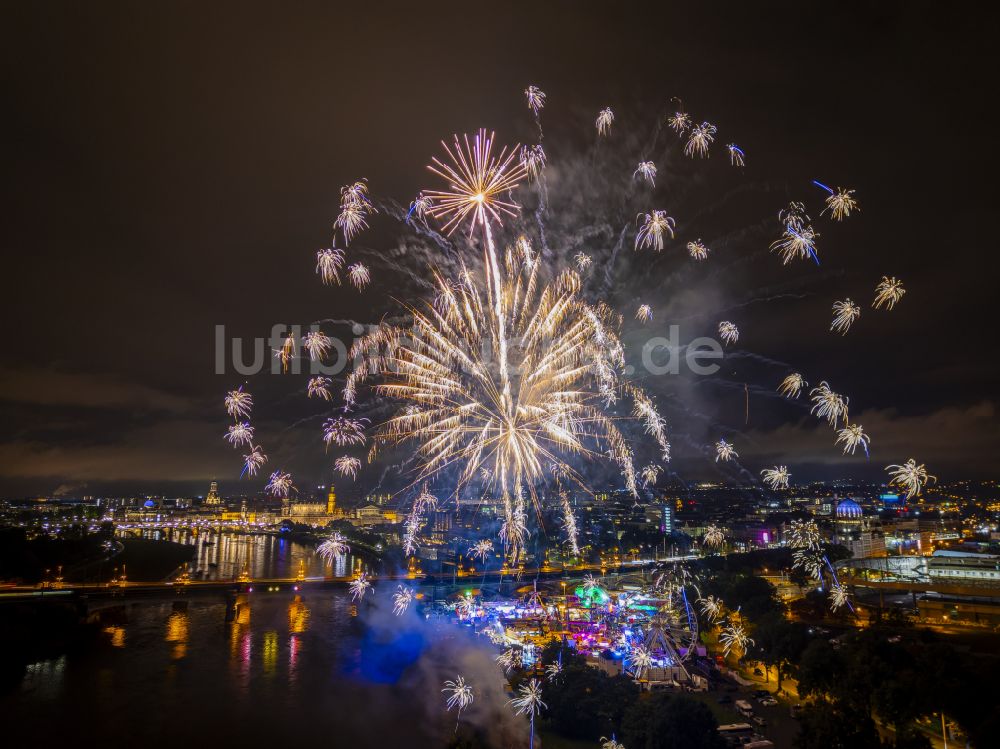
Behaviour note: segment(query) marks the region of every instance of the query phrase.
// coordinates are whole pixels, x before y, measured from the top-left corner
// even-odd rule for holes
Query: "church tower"
[[[211,481],[209,491],[205,499],[205,505],[218,506],[221,502],[218,492],[217,481]]]
[[[336,512],[336,499],[335,488],[331,485],[329,489],[327,497],[326,512],[327,515],[334,515]]]

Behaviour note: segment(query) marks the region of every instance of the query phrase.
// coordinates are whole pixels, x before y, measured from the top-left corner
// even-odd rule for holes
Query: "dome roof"
[[[835,511],[837,518],[858,518],[862,516],[863,512],[861,506],[853,500],[848,498],[841,501],[837,506]]]

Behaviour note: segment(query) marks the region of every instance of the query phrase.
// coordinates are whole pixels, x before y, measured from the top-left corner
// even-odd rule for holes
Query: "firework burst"
[[[262,451],[261,446],[251,446],[251,452],[243,456],[244,460],[244,466],[243,473],[251,476],[255,476],[260,467],[267,462],[267,457]]]
[[[664,244],[664,235],[669,234],[670,238],[674,237],[675,220],[667,215],[665,210],[655,210],[651,213],[638,215],[643,219],[643,223],[637,233],[635,241],[635,249],[646,248],[653,248],[657,251],[662,251]]]
[[[318,331],[310,331],[303,336],[302,343],[303,349],[308,352],[312,361],[319,361],[326,357],[332,345],[331,339],[323,333]]]
[[[275,497],[279,497],[284,499],[288,498],[295,489],[291,474],[279,470],[272,473],[265,487],[265,491]]]
[[[728,656],[731,652],[736,654],[740,658],[746,654],[747,650],[756,643],[750,638],[740,617],[734,614],[730,618],[726,625],[721,632],[720,639],[724,646],[724,654]]]
[[[830,211],[831,216],[835,221],[840,221],[849,216],[852,210],[859,211],[858,203],[854,197],[855,190],[850,190],[839,187],[835,190],[815,180],[812,182],[829,194],[825,201],[826,206],[821,214]]]
[[[821,381],[817,387],[810,391],[811,398],[813,405],[810,412],[821,418],[825,418],[832,427],[837,428],[839,421],[847,419],[849,399],[834,392],[826,381]]]
[[[745,155],[742,149],[734,143],[726,144],[730,157],[731,165],[739,167],[745,166]]]
[[[718,462],[720,460],[727,462],[739,456],[733,445],[727,442],[724,438],[720,438],[716,444],[716,456],[715,461]]]
[[[653,318],[652,308],[647,304],[643,304],[638,307],[635,315],[636,319],[642,322],[650,322]]]
[[[330,388],[333,382],[327,377],[317,376],[310,379],[307,384],[307,398],[317,397],[327,401],[331,400],[332,396]]]
[[[900,487],[904,490],[907,500],[919,495],[928,482],[936,482],[936,477],[929,474],[924,464],[917,464],[915,460],[911,458],[901,465],[894,464],[886,467],[891,479],[889,483]]]
[[[849,298],[844,300],[835,302],[832,307],[834,314],[833,320],[830,327],[831,331],[838,332],[845,335],[853,322],[860,317],[861,311],[860,307]]]
[[[358,458],[350,456],[341,456],[336,459],[334,463],[334,470],[345,476],[349,476],[356,480],[357,474],[361,467],[361,462]]]
[[[367,419],[351,419],[344,417],[335,417],[326,420],[324,424],[324,441],[328,447],[333,443],[340,447],[364,444],[366,439],[364,431],[367,423]]]
[[[540,111],[545,105],[546,94],[540,90],[536,85],[529,85],[525,92],[528,105],[536,117],[538,116]]]
[[[245,446],[252,446],[254,433],[254,429],[249,422],[237,422],[229,427],[225,437],[233,447]]]
[[[324,285],[340,284],[340,271],[345,261],[345,256],[343,250],[336,248],[330,248],[318,251],[316,255],[317,260],[316,265],[316,272],[320,277]]]
[[[354,343],[350,356],[358,363],[344,390],[353,395],[359,382],[375,376],[381,379],[375,391],[400,402],[404,408],[379,427],[373,436],[376,445],[413,443],[419,482],[453,465],[459,466],[459,490],[484,468],[504,503],[506,536],[514,553],[519,551],[524,529],[523,491],[533,494],[549,463],[564,465],[569,456],[611,456],[625,476],[629,491],[637,492],[631,446],[604,408],[623,393],[631,398],[646,427],[665,451],[667,447],[662,421],[648,396],[622,378],[623,348],[613,326],[618,324],[609,307],[585,303],[580,295],[580,279],[574,271],[564,271],[551,286],[538,283],[538,262],[526,268],[523,255],[514,247],[506,252],[504,276],[487,252],[490,266],[485,291],[471,271],[463,270],[461,284],[457,288],[435,273],[439,304],[420,311],[411,307],[412,331],[384,325]]]
[[[366,573],[362,573],[352,580],[348,587],[351,593],[352,600],[360,602],[368,591],[371,589],[371,583],[367,578]]]
[[[474,694],[471,686],[466,683],[463,677],[459,674],[454,681],[449,680],[444,682],[444,689],[440,690],[448,696],[446,702],[446,709],[450,712],[452,708],[457,707],[458,711],[457,715],[459,721],[462,710],[469,706],[474,700]]]
[[[370,283],[371,277],[369,269],[363,263],[355,263],[347,268],[348,276],[352,283],[358,290],[362,290]]]
[[[711,622],[713,622],[720,618],[724,609],[723,601],[712,596],[708,596],[707,598],[699,599],[698,603],[705,617]]]
[[[732,344],[738,341],[739,337],[739,331],[737,326],[730,321],[721,321],[718,326],[718,331],[721,339],[727,344]]]
[[[725,542],[725,532],[721,527],[714,525],[709,525],[706,529],[703,538],[703,545],[715,548],[719,548],[723,546]]]
[[[695,241],[688,242],[686,246],[688,250],[690,257],[696,260],[707,260],[709,253],[709,248],[699,239]]]
[[[761,471],[762,480],[771,490],[787,489],[790,476],[786,466],[775,466],[774,468]]]
[[[402,585],[398,585],[397,590],[393,596],[393,613],[397,616],[401,616],[408,608],[414,597],[414,593],[412,589]]]
[[[894,277],[883,276],[882,279],[875,289],[876,295],[872,305],[874,309],[880,309],[884,303],[888,310],[892,310],[901,299],[906,292],[901,281]]]
[[[598,115],[595,124],[599,135],[607,135],[610,131],[610,129],[615,118],[613,111],[609,107],[601,110]]]
[[[502,215],[516,216],[518,206],[514,203],[502,200],[500,196],[515,188],[526,175],[526,166],[517,161],[517,149],[502,149],[497,159],[492,156],[493,135],[481,129],[471,142],[467,134],[461,142],[456,134],[452,148],[442,142],[447,156],[447,162],[435,158],[429,169],[449,183],[449,191],[424,191],[435,203],[427,212],[435,218],[445,218],[444,231],[449,234],[467,219],[471,218],[470,230],[480,223],[488,231],[490,219],[502,224]]]
[[[317,551],[326,564],[332,564],[335,558],[347,555],[350,551],[350,547],[343,536],[338,532],[334,532],[317,546]]]
[[[253,405],[253,398],[251,394],[243,390],[242,385],[235,390],[228,392],[224,400],[224,404],[227,411],[234,419],[243,418],[248,418]]]
[[[861,446],[868,457],[869,451],[870,438],[864,433],[862,424],[850,424],[838,431],[835,445],[844,444],[843,451],[845,455],[849,452],[853,455],[858,446]]]
[[[784,378],[777,390],[780,395],[790,398],[798,398],[803,387],[809,385],[800,373],[791,373]]]
[[[667,119],[667,123],[674,131],[674,132],[679,134],[684,132],[690,128],[693,123],[689,114],[681,111],[677,111]]]
[[[655,163],[651,161],[641,161],[633,174],[633,179],[643,179],[652,186],[655,186],[655,178],[657,173],[657,169]]]
[[[702,122],[701,124],[692,127],[686,144],[684,148],[684,154],[692,158],[698,156],[704,158],[709,156],[709,148],[718,129],[709,122]]]

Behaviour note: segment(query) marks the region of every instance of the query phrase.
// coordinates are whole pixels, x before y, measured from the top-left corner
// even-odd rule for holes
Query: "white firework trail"
[[[880,309],[884,303],[888,310],[892,310],[901,299],[906,292],[901,281],[894,277],[883,276],[882,279],[875,289],[876,295],[872,305],[874,309]]]
[[[267,462],[267,457],[262,451],[261,446],[251,446],[251,452],[243,456],[244,460],[244,467],[243,472],[250,476],[255,476],[258,470],[263,464]]]
[[[393,612],[396,616],[400,616],[405,613],[413,599],[414,593],[412,589],[402,585],[398,585],[397,590],[393,596]]]
[[[643,179],[652,186],[655,186],[655,179],[657,172],[657,168],[654,162],[650,161],[644,161],[639,163],[633,174],[633,179]]]
[[[853,322],[861,316],[861,308],[849,298],[842,301],[836,301],[832,307],[834,315],[830,328],[831,331],[846,334]]]
[[[703,158],[708,157],[710,144],[714,141],[714,137],[717,130],[715,126],[707,122],[704,122],[691,128],[687,143],[684,148],[684,154],[692,158],[698,156]]]
[[[235,390],[228,392],[224,400],[224,404],[227,411],[234,419],[243,418],[248,418],[253,405],[253,397],[249,392],[245,392],[241,386]]]
[[[653,316],[651,307],[647,304],[643,304],[638,307],[635,315],[636,319],[642,322],[648,322],[652,320]]]
[[[900,486],[904,490],[907,500],[917,496],[929,482],[936,482],[936,477],[929,474],[924,464],[917,464],[915,460],[911,458],[901,465],[893,464],[886,467],[891,477],[890,485]]]
[[[339,416],[325,420],[324,427],[324,441],[328,447],[332,444],[342,447],[353,445],[360,445],[365,443],[366,439],[364,431],[367,419],[351,419]]]
[[[745,154],[741,148],[733,143],[729,143],[727,147],[730,157],[731,165],[739,167],[745,167]]]
[[[352,600],[360,602],[368,591],[371,589],[371,584],[367,577],[366,573],[362,573],[352,580],[348,587],[351,593]]]
[[[275,497],[282,498],[288,498],[295,489],[291,474],[279,470],[272,473],[265,487],[265,491]]]
[[[869,454],[870,437],[864,433],[862,424],[849,424],[838,431],[835,445],[844,444],[843,453],[845,454],[849,453],[853,455],[857,447],[861,445],[867,457]]]
[[[355,263],[348,267],[348,276],[355,287],[359,290],[363,290],[370,282],[371,278],[369,269],[363,263]]]
[[[309,379],[307,385],[307,397],[311,398],[316,397],[328,401],[332,398],[331,388],[332,382],[328,377],[317,376]]]
[[[334,462],[334,470],[345,476],[349,476],[356,480],[357,474],[361,467],[361,462],[358,458],[350,456],[340,456]]]
[[[528,106],[533,112],[536,117],[545,104],[546,94],[540,90],[536,85],[529,85],[524,93],[527,99]]]
[[[326,357],[332,345],[332,341],[328,336],[321,332],[317,331],[309,331],[303,336],[302,343],[303,349],[308,352],[312,361],[319,361]]]
[[[686,246],[688,250],[690,257],[696,260],[707,260],[709,253],[709,248],[699,239],[695,241],[688,242]]]
[[[638,215],[644,221],[637,233],[635,241],[635,249],[644,248],[653,248],[657,251],[662,251],[664,245],[663,238],[667,233],[672,239],[674,235],[675,220],[667,215],[665,210],[655,210],[651,213]]]
[[[835,190],[813,179],[814,184],[829,193],[825,201],[826,205],[821,215],[829,211],[833,220],[840,221],[850,216],[852,210],[856,212],[860,210],[856,199],[853,196],[856,190],[850,190],[839,187]]]
[[[718,462],[720,460],[728,462],[734,458],[738,458],[739,456],[733,445],[727,442],[724,438],[720,438],[716,444],[716,456],[715,461]]]
[[[839,422],[848,418],[849,399],[834,392],[826,381],[821,381],[818,386],[811,390],[810,394],[813,405],[810,412],[821,418],[825,418],[832,427],[837,428]]]
[[[788,471],[786,466],[775,466],[774,468],[761,471],[762,480],[771,490],[788,489],[788,482],[791,474]]]
[[[724,609],[723,601],[712,596],[708,596],[707,598],[699,599],[698,603],[703,613],[710,622],[713,622],[720,618]]]
[[[718,326],[718,331],[721,339],[727,344],[732,344],[738,341],[739,337],[739,331],[737,326],[731,321],[721,321]]]
[[[238,422],[229,426],[225,439],[228,440],[233,447],[248,446],[252,446],[254,431],[254,427],[248,422]]]
[[[578,529],[575,515],[569,501],[569,497],[566,491],[560,491],[560,498],[562,513],[562,526],[569,544],[572,555],[577,558],[580,554],[580,549],[578,543]]]
[[[350,551],[350,547],[341,533],[334,531],[331,535],[318,545],[317,551],[326,564],[332,564],[335,558],[347,555]]]
[[[803,387],[809,385],[800,373],[791,373],[784,378],[777,390],[779,394],[789,398],[798,398]]]
[[[316,271],[325,285],[340,284],[340,271],[345,261],[344,251],[335,247],[318,251],[316,255]]]
[[[599,112],[595,124],[599,135],[607,135],[610,131],[610,129],[615,118],[614,114],[610,107],[606,107]]]

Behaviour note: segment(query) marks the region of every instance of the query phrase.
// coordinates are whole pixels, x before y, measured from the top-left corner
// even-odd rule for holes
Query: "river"
[[[30,664],[21,682],[0,697],[6,746],[212,747],[263,747],[273,743],[334,747],[445,747],[454,733],[454,715],[444,712],[443,681],[461,673],[477,688],[477,703],[463,714],[462,735],[475,726],[494,737],[491,745],[507,745],[512,735],[522,737],[525,726],[512,718],[490,648],[447,619],[429,618],[414,606],[399,618],[391,613],[391,600],[397,584],[382,583],[358,606],[344,590],[256,592],[241,599],[239,614],[228,623],[223,595],[126,602],[102,615],[103,642],[55,659]],[[276,540],[275,557],[285,556],[285,563],[295,564],[296,553]]]
[[[333,564],[327,564],[316,551],[314,546],[295,542],[274,534],[257,534],[217,533],[201,530],[196,534],[187,529],[143,530],[140,537],[153,540],[167,540],[196,547],[196,555],[189,566],[192,578],[208,580],[234,580],[246,568],[253,579],[294,578],[302,568],[307,577],[348,576],[361,559],[351,554],[335,558]]]

